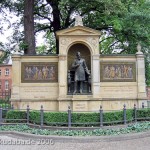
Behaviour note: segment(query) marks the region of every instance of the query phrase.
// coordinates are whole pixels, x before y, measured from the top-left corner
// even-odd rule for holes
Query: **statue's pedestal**
[[[73,107],[73,111],[87,111],[88,109],[88,103],[89,97],[86,95],[73,95],[72,102],[73,104],[72,109]]]
[[[93,111],[98,111],[100,107],[101,103],[101,101],[102,99],[93,98],[93,95],[69,95],[65,98],[58,99],[59,103],[59,111],[66,111],[66,107],[67,109],[69,105],[70,106],[72,111],[74,112],[78,112],[77,111],[79,112],[82,111],[80,112]]]
[[[73,95],[72,101],[73,100],[89,100],[89,96],[87,95]]]
[[[98,111],[101,104],[101,99],[97,99],[93,98],[93,95],[73,95],[72,102],[72,107],[73,111],[85,111],[83,112],[90,111]]]

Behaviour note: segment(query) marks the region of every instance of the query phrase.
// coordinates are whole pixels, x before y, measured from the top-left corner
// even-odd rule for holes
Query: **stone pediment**
[[[90,36],[91,35],[100,36],[101,33],[97,30],[92,29],[87,27],[81,26],[77,26],[73,27],[62,30],[56,32],[57,38],[60,36],[64,36],[77,35],[81,35],[79,36],[85,35],[89,35]]]

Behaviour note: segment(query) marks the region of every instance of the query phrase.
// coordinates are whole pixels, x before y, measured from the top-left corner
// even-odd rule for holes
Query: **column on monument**
[[[66,97],[67,91],[67,56],[65,55],[59,55],[59,64],[58,75],[59,89],[59,99],[61,99],[62,97],[62,99]]]
[[[141,100],[145,100],[147,96],[146,95],[146,91],[145,76],[145,69],[144,56],[142,52],[138,52],[136,53],[137,61],[137,77],[138,91],[138,99]]]
[[[92,80],[93,84],[92,82],[92,88],[93,98],[100,98],[100,67],[99,54],[95,55],[93,55],[92,58]]]
[[[20,100],[20,89],[21,75],[21,65],[20,61],[21,59],[21,55],[17,54],[17,55],[15,54],[13,55],[12,56],[12,89],[11,96],[11,100]]]

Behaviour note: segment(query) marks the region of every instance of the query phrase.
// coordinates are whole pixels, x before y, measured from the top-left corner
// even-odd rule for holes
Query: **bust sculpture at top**
[[[85,61],[82,57],[81,59],[81,55],[80,52],[77,52],[76,55],[76,60],[75,58],[73,65],[72,63],[72,67],[75,71],[74,80],[74,93],[73,91],[74,95],[77,91],[78,83],[79,81],[79,88],[80,86],[79,92],[82,93],[83,89],[83,81],[85,81],[85,74],[86,72],[89,76],[90,74]]]

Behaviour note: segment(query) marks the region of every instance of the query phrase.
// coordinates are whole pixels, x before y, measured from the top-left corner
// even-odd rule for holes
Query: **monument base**
[[[98,112],[100,108],[100,104],[101,105],[104,111],[114,111],[121,110],[123,109],[123,105],[125,104],[127,109],[133,109],[135,103],[137,108],[141,108],[143,103],[144,103],[144,106],[147,106],[147,100],[129,99],[101,99],[103,98],[98,99],[91,97],[93,96],[83,95],[75,95],[71,96],[66,97],[68,98],[63,99],[63,98],[55,100],[41,100],[43,99],[35,100],[24,100],[26,99],[18,100],[11,100],[11,104],[13,104],[14,108],[17,109],[26,109],[28,104],[31,110],[40,110],[42,104],[44,109],[44,110],[55,111],[66,111],[68,110],[68,106],[70,106],[72,111],[75,112],[89,112],[94,111]]]

